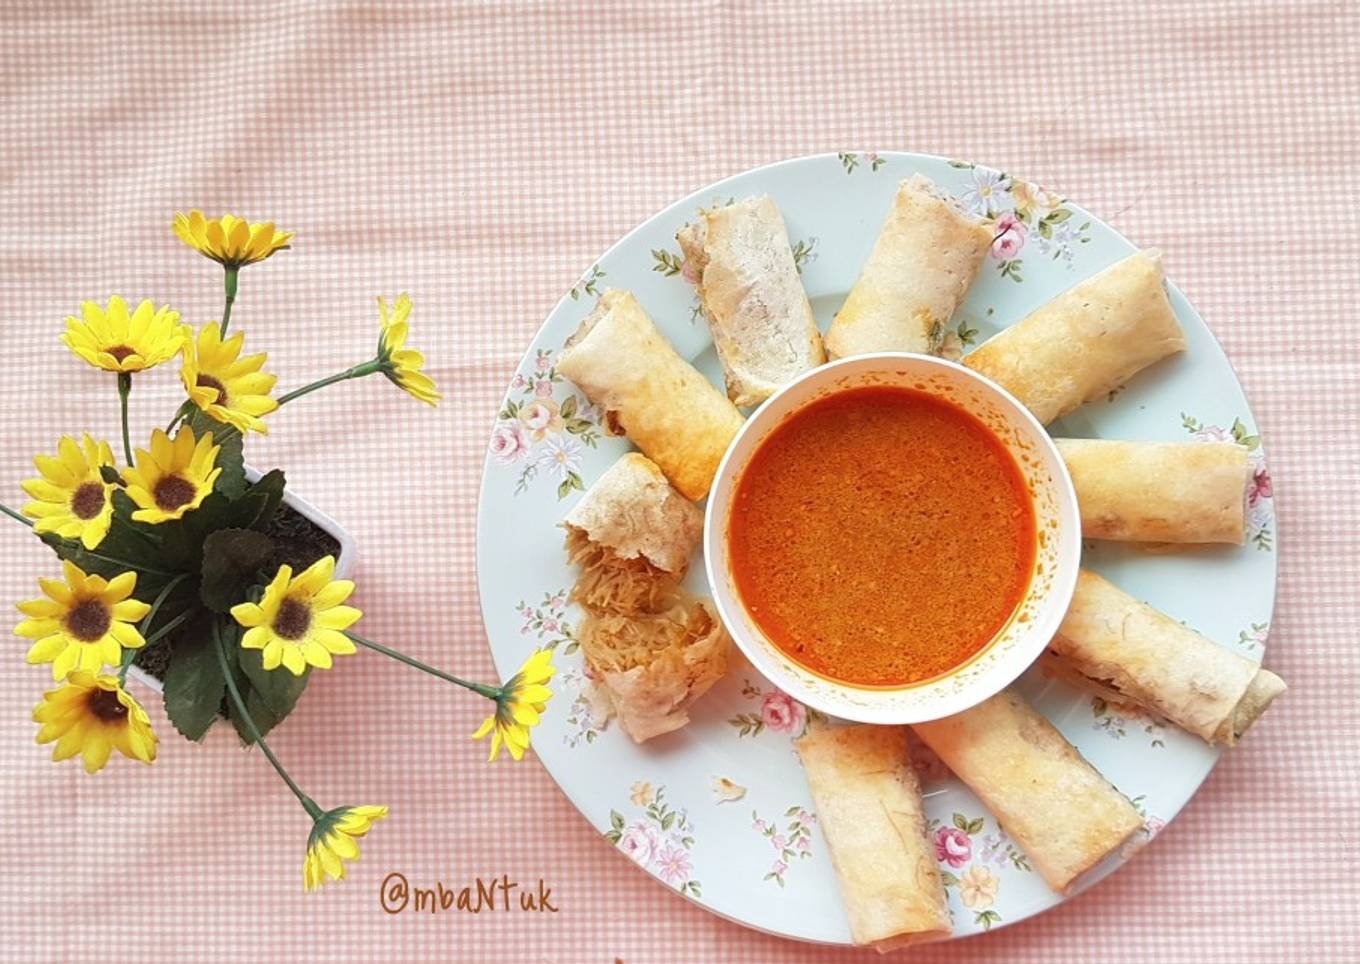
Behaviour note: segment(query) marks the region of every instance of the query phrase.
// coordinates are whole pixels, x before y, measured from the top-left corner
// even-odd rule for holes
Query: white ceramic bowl
[[[937,358],[911,354],[883,353],[852,357],[817,368],[787,386],[763,403],[744,424],[720,465],[707,504],[704,544],[705,564],[719,614],[740,649],[764,676],[795,698],[827,714],[860,722],[891,724],[922,722],[958,713],[997,693],[1014,680],[1041,654],[1056,631],[1070,603],[1080,562],[1080,525],[1075,494],[1066,468],[1045,430],[1025,408],[1000,386],[960,365]],[[1010,619],[980,654],[952,672],[923,683],[898,688],[863,688],[826,679],[797,664],[772,644],[745,610],[731,574],[727,538],[733,492],[750,458],[768,434],[794,412],[812,402],[844,390],[868,386],[899,386],[924,391],[953,403],[979,418],[1008,447],[1033,496],[1038,544],[1031,584]]]

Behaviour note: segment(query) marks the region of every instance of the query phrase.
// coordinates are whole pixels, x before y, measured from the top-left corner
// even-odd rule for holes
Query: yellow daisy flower
[[[194,209],[187,214],[175,213],[173,228],[177,236],[186,244],[203,255],[231,269],[264,260],[276,252],[288,248],[294,233],[277,231],[273,222],[250,222],[230,214],[224,214],[221,218],[207,219],[201,211]]]
[[[242,648],[262,650],[263,668],[270,670],[282,665],[295,675],[301,675],[307,665],[325,669],[332,667],[332,655],[347,655],[355,652],[355,645],[343,632],[362,616],[361,610],[343,604],[356,588],[351,580],[334,580],[335,558],[328,555],[294,577],[290,565],[281,566],[259,603],[241,603],[231,609],[231,614],[246,631],[241,642]]]
[[[551,663],[551,650],[538,649],[527,659],[516,674],[502,686],[496,699],[496,710],[471,737],[475,740],[491,734],[489,762],[496,760],[503,743],[515,760],[521,759],[529,744],[529,730],[539,723],[552,692],[545,684],[556,672]]]
[[[56,741],[52,758],[56,762],[82,753],[85,771],[92,774],[104,767],[113,749],[117,749],[123,756],[150,764],[156,757],[157,739],[149,723],[149,717],[141,705],[123,689],[115,677],[78,670],[73,672],[64,685],[45,693],[33,712],[32,719],[41,725],[35,741],[40,745]]]
[[[190,400],[213,419],[230,424],[243,433],[250,429],[267,434],[267,427],[261,417],[278,408],[278,402],[269,396],[277,377],[260,370],[267,360],[267,353],[262,353],[240,357],[244,335],[238,331],[223,342],[218,321],[203,326],[196,340],[188,326],[184,326],[185,335],[181,376]]]
[[[68,316],[62,340],[73,352],[93,366],[113,372],[131,372],[145,370],[170,359],[180,350],[183,336],[178,323],[179,313],[164,305],[157,310],[150,299],[144,300],[129,314],[128,305],[122,297],[115,295],[110,298],[105,309],[92,301],[82,302],[82,319]]]
[[[123,648],[136,649],[145,645],[144,639],[134,624],[146,615],[150,606],[132,597],[138,574],[128,571],[109,581],[98,575],[88,575],[73,563],[66,560],[63,564],[65,582],[39,578],[39,584],[46,597],[19,603],[17,607],[27,618],[15,627],[15,635],[35,640],[27,655],[28,664],[52,663],[53,679],[63,679],[76,670],[96,674],[103,665],[117,666],[121,661]]]
[[[378,361],[385,376],[412,396],[432,406],[436,406],[442,396],[436,389],[433,381],[421,371],[426,360],[419,351],[403,347],[409,331],[408,319],[413,306],[408,294],[401,293],[390,313],[385,298],[378,298],[382,327],[378,351]]]
[[[311,891],[325,883],[327,879],[342,880],[345,875],[344,861],[357,860],[360,852],[355,838],[363,837],[376,822],[387,815],[389,809],[384,806],[337,807],[320,815],[315,821],[309,837],[304,866],[304,883],[306,890]]]
[[[187,425],[181,428],[173,441],[161,428],[153,431],[150,451],[138,449],[135,454],[136,467],[127,469],[124,473],[128,495],[139,508],[131,514],[134,520],[155,524],[181,518],[184,514],[197,508],[212,490],[221,470],[215,463],[220,447],[213,445],[213,433],[209,432],[198,439]]]
[[[110,528],[113,512],[111,496],[113,486],[105,482],[100,473],[101,466],[114,466],[113,453],[108,443],[97,441],[86,432],[79,445],[73,437],[63,436],[59,443],[57,456],[36,455],[33,461],[42,477],[23,481],[22,488],[35,500],[24,505],[22,513],[35,520],[34,529],[39,534],[52,532],[65,539],[80,539],[86,549],[93,550],[101,543]]]

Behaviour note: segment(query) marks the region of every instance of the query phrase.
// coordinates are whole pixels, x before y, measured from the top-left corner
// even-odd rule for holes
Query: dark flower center
[[[177,475],[166,475],[156,482],[153,492],[154,499],[158,507],[168,512],[179,508],[192,501],[196,493],[195,486],[187,480]]]
[[[285,597],[272,624],[274,632],[285,639],[296,640],[304,636],[310,627],[312,620],[312,610],[307,604],[292,597]]]
[[[68,612],[65,618],[65,625],[69,632],[78,639],[85,642],[93,642],[102,638],[111,626],[111,611],[100,599],[88,599],[80,602]]]
[[[223,405],[227,405],[228,395],[225,386],[221,381],[212,376],[200,373],[196,377],[196,385],[199,387],[210,388],[217,392],[216,404]]]
[[[104,722],[120,722],[126,719],[128,715],[128,709],[121,701],[116,691],[111,691],[96,687],[91,693],[88,700],[88,707],[92,715]]]
[[[124,345],[118,345],[107,349],[108,354],[112,355],[117,361],[121,362],[129,356],[136,353],[134,348]]]
[[[100,484],[95,482],[85,482],[77,488],[71,500],[71,510],[76,517],[82,520],[88,520],[97,516],[104,508],[106,504],[105,488]]]

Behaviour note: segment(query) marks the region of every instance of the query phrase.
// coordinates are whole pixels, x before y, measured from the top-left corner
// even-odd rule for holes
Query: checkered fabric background
[[[1139,243],[1159,245],[1174,276],[1223,341],[1252,401],[1272,463],[1280,515],[1280,594],[1267,660],[1292,689],[1146,853],[1088,895],[1003,932],[902,955],[916,961],[1355,961],[1360,899],[1360,607],[1357,603],[1360,428],[1355,159],[1360,153],[1360,9],[1348,2],[794,3],[572,3],[360,4],[11,1],[0,10],[0,490],[15,505],[32,456],[81,427],[117,438],[114,382],[76,362],[57,342],[64,314],[112,292],[170,302],[196,323],[220,311],[220,271],[173,239],[171,212],[193,206],[271,219],[298,233],[294,249],[243,272],[235,319],[289,388],[362,359],[375,340],[375,295],[412,292],[414,334],[447,398],[431,412],[378,379],[345,385],[282,410],[248,453],[255,466],[286,466],[291,485],[347,524],[359,542],[358,595],[371,634],[478,678],[493,674],[475,599],[474,520],[484,443],[503,387],[541,318],[606,245],[668,202],[718,177],[788,156],[835,150],[907,149],[970,158],[1027,175],[1088,206]],[[711,916],[643,876],[581,819],[534,760],[488,767],[468,736],[484,706],[385,662],[360,655],[318,678],[273,743],[301,783],[326,804],[384,802],[392,807],[344,884],[304,897],[300,883],[307,820],[257,752],[242,753],[226,731],[189,746],[149,700],[162,754],[152,769],[117,759],[98,777],[47,760],[27,716],[48,679],[12,638],[0,689],[0,957],[30,960],[407,960],[610,962],[871,960],[768,938]],[[558,915],[385,915],[377,905],[379,879],[394,869],[423,881],[498,874],[551,883]],[[14,526],[0,540],[0,600],[29,598],[55,561]],[[175,407],[175,374],[164,369],[138,381],[131,404],[140,436]]]

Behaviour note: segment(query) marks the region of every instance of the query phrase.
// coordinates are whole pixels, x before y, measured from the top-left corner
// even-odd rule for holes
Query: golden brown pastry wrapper
[[[1154,442],[1081,439],[1054,439],[1075,486],[1084,537],[1105,540],[1163,543],[1243,543],[1245,535],[1247,486],[1252,474],[1246,447],[1232,442]]]
[[[703,512],[672,487],[656,464],[639,453],[631,452],[623,456],[601,476],[567,515],[564,522],[566,528],[583,532],[592,542],[608,548],[621,559],[644,558],[661,570],[682,578],[702,534]]]
[[[606,291],[595,308],[569,340],[557,363],[557,370],[573,381],[602,412],[608,431],[626,434],[656,464],[684,496],[696,501],[706,496],[723,455],[742,424],[742,415],[708,380],[675,352],[630,292],[613,289]]]
[[[1082,570],[1070,609],[1050,646],[1065,668],[1090,680],[1118,700],[1141,706],[1211,743],[1233,744],[1286,687],[1279,677],[1242,656],[1220,646],[1123,591],[1095,573]]]
[[[1061,894],[1141,828],[1141,818],[1129,800],[1102,777],[1056,729],[1017,694],[1007,690],[962,713],[937,721],[913,725],[917,735],[984,803],[1053,889]]]
[[[778,207],[767,195],[706,209],[676,235],[688,266],[695,272],[701,305],[725,372],[728,397],[738,406],[755,406],[798,375],[826,361],[822,341],[794,259],[786,226]]]
[[[1116,388],[1145,367],[1186,347],[1184,335],[1167,298],[1159,254],[1142,250],[1118,262],[1049,301],[963,358],[963,364],[1001,384],[1045,424]]]
[[[834,359],[874,352],[893,351],[938,354],[946,325],[967,293],[988,253],[993,237],[990,224],[962,209],[957,201],[937,188],[929,179],[919,174],[902,182],[872,251],[845,302],[833,320],[826,338],[827,351]]]
[[[947,899],[927,832],[920,787],[909,761],[906,727],[854,725],[813,728],[794,744],[806,773],[822,833],[828,846],[855,943],[885,952],[910,944],[946,938],[953,933]]]

